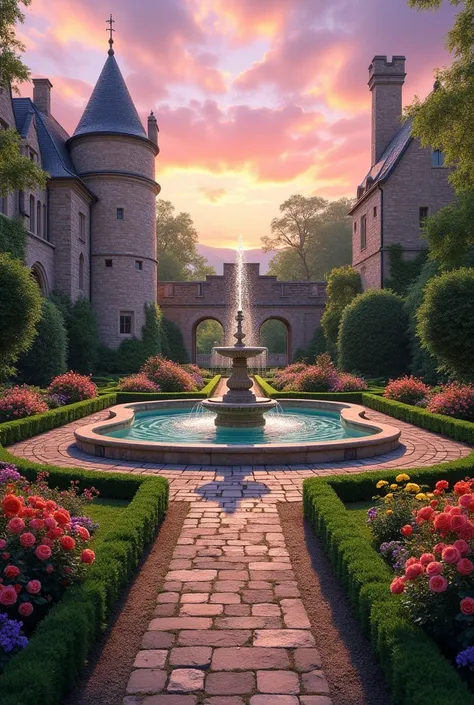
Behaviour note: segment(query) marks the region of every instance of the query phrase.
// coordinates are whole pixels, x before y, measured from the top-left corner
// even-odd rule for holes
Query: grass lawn
[[[99,529],[94,535],[94,540],[101,536],[118,525],[121,515],[129,504],[128,500],[113,499],[107,498],[98,498],[87,506],[85,513],[100,525]]]
[[[371,501],[365,501],[361,502],[358,502],[346,504],[345,505],[346,510],[350,512],[352,517],[356,520],[361,530],[363,531],[364,535],[372,539],[372,534],[366,522],[367,520],[367,511],[375,504]]]

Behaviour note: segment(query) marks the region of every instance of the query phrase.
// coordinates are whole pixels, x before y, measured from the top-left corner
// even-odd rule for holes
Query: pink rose
[[[450,526],[451,530],[457,533],[463,530],[467,525],[467,519],[465,515],[454,515],[452,511],[450,518]]]
[[[46,567],[46,573],[48,574],[52,574],[50,573],[54,572],[54,566],[52,564],[48,564]]]
[[[20,542],[23,547],[31,547],[35,544],[36,540],[36,537],[30,532],[26,532],[20,535]]]
[[[431,553],[423,553],[420,558],[419,560],[422,565],[426,566],[431,562],[435,561],[435,556]]]
[[[447,545],[442,553],[442,558],[445,563],[452,564],[457,563],[461,559],[461,555],[458,549],[453,546]]]
[[[456,565],[458,572],[462,575],[467,575],[471,574],[474,570],[474,565],[472,561],[466,558],[462,558]],[[462,495],[465,496],[467,495]]]
[[[36,548],[35,553],[38,559],[41,560],[46,560],[50,558],[52,553],[51,548],[48,546],[41,544]]]
[[[474,614],[474,599],[470,597],[467,597],[460,601],[460,609],[462,613],[466,615],[470,615]]]
[[[468,554],[471,552],[470,548],[468,544],[465,540],[461,539],[457,539],[453,544],[453,545],[463,556]]]
[[[467,508],[474,499],[474,495],[471,493],[461,495],[458,500],[458,505],[461,507]]]
[[[399,577],[395,577],[390,586],[390,591],[394,594],[400,594],[404,592],[405,588],[405,584],[403,580]]]
[[[436,553],[440,553],[440,555],[446,546],[446,544],[441,542],[434,546],[433,552]]]
[[[439,593],[446,591],[448,586],[448,582],[444,576],[440,575],[435,575],[430,578],[429,583],[429,587],[431,591]]]
[[[19,605],[18,610],[19,614],[23,617],[27,617],[31,615],[33,611],[33,605],[29,602],[23,602]]]
[[[445,532],[449,530],[450,526],[450,516],[446,513],[439,513],[434,519],[434,526],[437,531]]]
[[[25,522],[19,517],[14,517],[9,521],[7,525],[7,529],[10,533],[17,534],[21,533],[25,527]]]
[[[53,529],[57,527],[57,521],[52,517],[46,517],[44,521],[45,526],[49,529]]]
[[[34,595],[38,594],[41,590],[41,582],[38,580],[35,579],[31,580],[27,583],[26,588],[27,592]]]
[[[19,575],[20,571],[18,567],[13,565],[7,565],[4,570],[4,573],[7,578],[12,579],[16,578]]]
[[[37,518],[30,520],[30,526],[33,530],[38,531],[44,528],[44,521],[41,519]]]
[[[413,557],[408,558],[405,563],[405,568],[406,568],[413,564],[418,562],[416,558],[412,556]]]
[[[414,580],[420,575],[424,572],[422,564],[417,562],[410,565],[406,568],[405,573],[406,578],[410,580]]]
[[[0,550],[2,550],[6,547],[7,543],[5,539],[0,539]]]
[[[443,570],[443,566],[442,563],[435,561],[429,563],[426,567],[426,571],[427,575],[431,577],[432,576],[441,574]]]
[[[49,537],[43,537],[42,541],[41,539],[41,544],[46,546],[53,547],[54,543]]]
[[[13,586],[7,586],[0,590],[0,603],[6,606],[11,606],[17,602],[17,592]]]

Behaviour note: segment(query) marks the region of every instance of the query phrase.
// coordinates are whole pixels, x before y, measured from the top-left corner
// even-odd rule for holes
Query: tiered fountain
[[[234,336],[237,340],[234,346],[215,347],[217,353],[232,360],[232,372],[226,383],[229,391],[221,397],[215,397],[201,402],[202,406],[208,410],[216,412],[216,416],[214,422],[216,426],[240,428],[251,428],[265,425],[264,414],[276,406],[276,401],[262,397],[256,397],[252,391],[253,383],[248,373],[247,360],[261,354],[265,351],[265,347],[258,347],[246,346],[243,341],[245,334],[242,329],[243,313],[240,309],[236,315],[237,330]]]

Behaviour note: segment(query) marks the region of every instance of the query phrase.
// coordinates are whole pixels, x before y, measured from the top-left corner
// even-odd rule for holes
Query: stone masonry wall
[[[381,282],[380,256],[382,212],[380,190],[377,188],[357,207],[352,216],[352,240],[353,266],[361,275],[364,288],[380,288]],[[364,214],[366,218],[366,249],[361,249],[360,235],[361,229],[361,218]],[[376,214],[374,217],[374,208],[376,208]],[[353,228],[356,223],[356,229]]]

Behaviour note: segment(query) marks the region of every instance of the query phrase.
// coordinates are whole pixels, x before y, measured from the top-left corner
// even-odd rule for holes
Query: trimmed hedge
[[[385,673],[392,695],[393,705],[432,705],[437,702],[446,705],[474,705],[474,695],[461,679],[452,665],[442,654],[432,639],[421,629],[410,622],[398,597],[390,593],[389,586],[394,574],[371,543],[370,536],[344,506],[343,499],[353,501],[367,500],[372,497],[377,480],[395,478],[397,471],[380,471],[351,476],[306,479],[303,484],[303,499],[305,516],[309,520],[322,542],[337,575],[347,592],[363,631],[368,637]],[[441,477],[453,480],[463,477],[474,469],[474,453],[469,458],[428,468],[409,470],[412,480],[432,484]]]
[[[362,403],[370,408],[432,432],[441,434],[458,441],[464,442],[470,445],[474,445],[474,423],[454,418],[444,415],[431,413],[426,409],[402,403],[369,393],[362,393]]]
[[[279,391],[273,387],[259,375],[255,375],[255,380],[267,397],[277,399],[312,399],[326,401],[334,401],[358,404],[362,404],[362,392],[358,391],[354,392],[309,392],[287,391]]]
[[[116,404],[118,399],[116,394],[105,394],[92,399],[79,402],[51,410],[46,413],[6,422],[0,424],[0,445],[7,446],[79,419]]]
[[[94,484],[104,496],[131,500],[114,528],[95,540],[96,561],[89,569],[83,582],[69,589],[38,626],[27,647],[12,659],[0,677],[0,705],[58,705],[83,666],[94,643],[103,631],[118,599],[137,569],[145,547],[152,541],[168,507],[168,483],[164,478],[154,477],[146,478],[116,473],[103,473],[36,465],[13,457],[0,448],[0,457],[14,461],[30,478],[40,471],[48,470],[53,482],[59,486],[68,486],[70,479],[79,479],[82,486]]]
[[[118,404],[133,402],[159,400],[188,399],[203,399],[212,396],[221,378],[221,375],[215,375],[200,391],[192,392],[159,392],[155,393],[137,392],[125,392],[117,391],[116,395]]]

